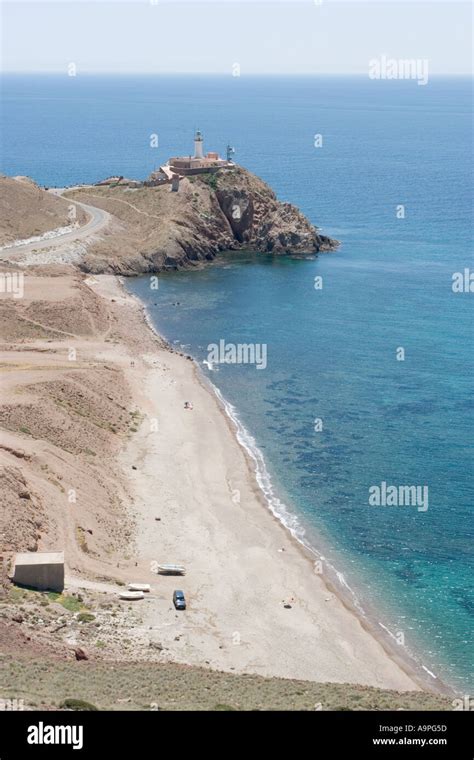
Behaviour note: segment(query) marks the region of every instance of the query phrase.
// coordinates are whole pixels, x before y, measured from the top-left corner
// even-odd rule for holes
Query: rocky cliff
[[[172,192],[169,185],[154,187],[127,188],[122,186],[85,188],[68,192],[67,196],[104,209],[112,214],[116,221],[107,234],[90,245],[80,265],[84,271],[96,273],[107,272],[127,275],[182,268],[214,258],[221,250],[247,250],[266,253],[301,255],[333,250],[339,243],[321,234],[296,207],[288,203],[279,202],[270,187],[256,176],[240,167],[229,170],[221,170],[215,174],[196,175],[181,180],[178,192]]]

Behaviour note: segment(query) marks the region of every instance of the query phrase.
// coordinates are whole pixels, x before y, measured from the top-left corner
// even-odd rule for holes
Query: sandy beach
[[[26,274],[24,297],[19,304],[3,299],[7,343],[4,352],[1,462],[6,472],[2,533],[7,551],[65,550],[67,593],[85,593],[97,616],[104,658],[199,665],[223,671],[323,682],[350,683],[406,691],[434,687],[403,653],[392,650],[335,592],[308,552],[272,514],[257,483],[252,460],[238,442],[235,427],[193,360],[167,346],[151,327],[142,306],[114,275],[85,276],[66,268],[50,274],[42,269]],[[94,646],[94,627],[80,626],[73,617],[61,634],[54,633],[57,625],[52,619],[50,628],[30,626],[31,635],[47,642],[58,640],[68,646]],[[117,602],[121,586],[131,581],[151,584],[151,593],[135,605]],[[186,576],[178,578],[156,575],[156,566],[165,563],[185,565]],[[176,587],[185,591],[187,611],[176,612],[171,599]]]
[[[334,593],[330,592],[301,547],[267,509],[245,453],[238,444],[230,422],[214,397],[201,381],[193,361],[163,348],[142,351],[140,336],[132,334],[128,357],[120,345],[121,362],[134,400],[143,417],[138,430],[119,457],[124,478],[128,485],[136,528],[136,566],[133,571],[134,579],[152,583],[154,594],[140,610],[141,624],[134,627],[134,639],[157,637],[172,660],[192,664],[205,664],[218,669],[321,681],[348,682],[404,690],[418,689],[416,682],[392,658]],[[124,291],[115,277],[100,276],[88,280],[89,286],[107,300],[115,299],[130,330],[148,330],[137,301]],[[175,562],[186,566],[185,578],[152,576],[153,563]],[[177,613],[170,603],[173,588],[183,588],[189,605],[186,613]],[[193,409],[184,409],[185,401],[192,401]]]

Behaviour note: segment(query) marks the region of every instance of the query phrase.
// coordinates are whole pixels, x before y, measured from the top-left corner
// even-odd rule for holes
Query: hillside
[[[128,526],[124,517],[114,458],[134,423],[129,394],[120,366],[97,361],[93,350],[98,344],[104,352],[114,338],[115,317],[81,280],[81,276],[72,270],[67,273],[56,270],[54,276],[39,271],[25,275],[25,296],[17,301],[4,293],[0,299],[0,320],[2,336],[2,393],[0,407],[0,549],[6,561],[13,552],[44,550],[60,545],[66,547],[71,564],[82,569],[85,561],[100,556],[102,562],[113,563],[118,546],[120,558],[128,536]],[[76,493],[75,501],[67,500],[72,483]],[[71,360],[68,345],[73,346],[77,355]]]
[[[14,241],[41,235],[52,230],[71,225],[71,220],[68,215],[70,204],[65,200],[42,189],[30,179],[26,177],[13,178],[0,175],[0,246],[8,245]],[[82,209],[77,208],[77,221],[82,225],[87,216]]]

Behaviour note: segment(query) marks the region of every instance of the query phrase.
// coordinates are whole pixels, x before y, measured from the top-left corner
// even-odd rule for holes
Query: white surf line
[[[429,676],[438,681],[438,676],[435,674],[424,665],[412,651],[405,647],[403,643],[403,647],[411,659],[417,663]],[[388,628],[382,622],[378,621],[378,625],[386,632],[391,639],[399,644],[397,636]]]
[[[232,423],[235,433],[235,437],[238,443],[253,461],[255,478],[269,510],[273,515],[283,526],[312,556],[324,562],[328,570],[328,576],[330,580],[337,580],[340,586],[349,592],[352,603],[359,613],[365,618],[366,613],[355,591],[347,582],[343,574],[335,568],[333,564],[305,539],[305,531],[296,513],[287,508],[286,504],[279,499],[274,490],[273,485],[263,454],[257,445],[255,440],[242,423],[234,406],[227,401],[220,390],[201,369],[198,361],[193,358],[194,365],[200,378],[217,398],[221,408]],[[153,322],[149,308],[136,294],[129,293],[130,297],[138,304],[149,328],[158,339],[170,345],[169,341],[158,331]],[[118,277],[121,286],[125,289],[124,278]]]
[[[269,510],[273,515],[292,536],[299,543],[314,557],[325,563],[326,567],[325,579],[331,582],[337,581],[341,589],[347,591],[355,611],[361,618],[369,621],[372,627],[372,634],[375,638],[376,622],[384,630],[388,641],[397,641],[396,636],[382,623],[374,618],[373,613],[368,615],[361,603],[355,590],[348,584],[344,575],[316,548],[305,539],[305,531],[297,515],[289,509],[276,495],[264,456],[253,437],[247,430],[238,415],[237,410],[224,396],[220,390],[203,371],[197,359],[193,357],[193,362],[199,378],[216,397],[222,409],[233,425],[236,440],[253,461],[256,480]],[[116,276],[120,286],[139,307],[146,323],[154,335],[171,348],[171,343],[154,325],[149,308],[136,294],[126,290],[124,277]],[[422,654],[403,646],[407,661],[413,671],[416,681],[416,674],[423,670],[434,680],[439,681],[439,677],[422,663]],[[395,653],[393,643],[391,652]],[[178,339],[175,343],[181,343]]]

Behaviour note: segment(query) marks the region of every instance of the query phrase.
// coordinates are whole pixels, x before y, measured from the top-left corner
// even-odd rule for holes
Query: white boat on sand
[[[163,564],[158,566],[158,573],[166,575],[185,575],[185,567],[173,564]]]
[[[124,591],[119,593],[119,598],[122,600],[128,600],[132,601],[142,599],[144,599],[144,595],[143,591],[135,591],[131,590],[133,591]]]
[[[129,591],[133,591],[150,592],[151,589],[150,584],[140,583],[135,583],[131,582],[133,583],[129,583],[127,587]]]

